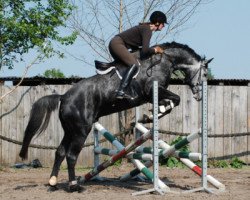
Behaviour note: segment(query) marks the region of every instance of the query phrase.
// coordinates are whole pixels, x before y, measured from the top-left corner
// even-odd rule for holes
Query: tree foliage
[[[172,78],[180,79],[184,79],[185,77],[185,75],[182,71],[178,70],[176,71],[172,74]],[[210,80],[214,79],[214,75],[212,73],[211,68],[208,68],[208,70],[207,79]]]
[[[56,53],[60,53],[53,48],[52,41],[56,41],[64,45],[72,44],[76,38],[76,32],[71,33],[67,36],[61,36],[60,32],[58,28],[64,26],[74,7],[70,4],[68,0],[0,0],[0,69],[4,66],[11,68],[13,68],[15,62],[22,60],[23,55],[29,52],[30,49],[37,47],[37,50],[43,50],[46,55],[50,56]]]
[[[62,70],[53,68],[49,70],[47,70],[45,71],[43,75],[45,76],[43,77],[50,78],[65,78],[65,75],[60,71]]]

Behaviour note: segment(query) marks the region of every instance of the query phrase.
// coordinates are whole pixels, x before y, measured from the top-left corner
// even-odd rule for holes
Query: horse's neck
[[[181,70],[185,72],[190,72],[198,70],[200,66],[200,63],[197,61],[193,61],[192,63],[188,64],[179,64],[180,71]]]
[[[198,61],[192,56],[187,52],[183,50],[175,51],[168,50],[166,53],[166,55],[168,55],[170,62],[172,62],[174,66],[175,70],[180,70],[186,72],[191,70],[195,70],[199,68],[199,61]]]

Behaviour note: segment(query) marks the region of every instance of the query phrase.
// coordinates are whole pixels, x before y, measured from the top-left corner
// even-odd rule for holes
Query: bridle
[[[185,78],[185,82],[189,83],[189,85],[193,87],[199,85],[203,84],[202,83],[202,81],[201,72],[203,68],[204,70],[205,66],[201,65],[194,74],[190,77],[186,79]],[[199,84],[195,85],[191,84],[193,79],[194,79],[199,72],[198,83]]]
[[[190,85],[191,88],[193,88],[201,85],[202,84],[202,80],[201,73],[202,69],[206,68],[205,67],[204,65],[201,65],[191,77],[185,78],[185,79],[184,83],[185,82]],[[152,76],[152,68],[157,65],[160,64],[164,53],[165,56],[170,56],[166,53],[164,51],[161,55],[160,59],[155,61],[156,62],[152,62],[150,66],[147,68],[146,73],[148,76]],[[172,71],[176,76],[178,75],[174,72],[177,70],[178,70],[177,64],[173,61],[169,60],[172,64],[170,67],[170,70],[172,67]],[[191,84],[194,78],[198,74],[199,74],[198,81],[197,85],[195,85]],[[151,68],[151,72],[149,75],[149,72],[148,72]],[[180,70],[181,73],[185,73],[183,72]]]

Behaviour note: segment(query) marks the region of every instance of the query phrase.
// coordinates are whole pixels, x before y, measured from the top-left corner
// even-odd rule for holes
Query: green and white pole
[[[110,143],[116,147],[119,151],[123,149],[124,147],[111,133],[107,130],[98,122],[97,121],[94,125],[95,129],[99,131]]]
[[[171,148],[169,148],[164,150],[162,154],[163,154],[164,157],[168,157],[173,154],[175,153],[175,151],[185,146],[199,137],[200,133],[198,132],[194,133],[189,135],[185,138],[173,145],[169,147]]]
[[[131,143],[120,151],[119,152],[119,153],[111,157],[110,158],[99,165],[97,166],[92,170],[88,173],[80,178],[80,181],[83,182],[90,180],[102,171],[108,167],[112,165],[118,160],[126,156],[126,155],[134,150],[135,150],[135,148],[139,146],[145,142],[152,137],[152,136],[149,130],[148,132],[145,133],[134,142]],[[140,131],[140,127],[144,127],[142,125],[137,123],[136,126]]]
[[[90,172],[81,178],[81,181],[84,182],[92,178],[98,174],[104,169],[111,165],[122,156],[123,157],[128,157],[128,155],[133,153],[134,152],[130,152],[135,149],[141,144],[150,138],[151,138],[151,134],[150,131],[145,128],[145,127],[138,123],[136,125],[137,130],[138,130],[144,134],[133,143],[129,145],[125,148],[119,141],[115,139],[113,135],[106,130],[100,123],[95,123],[95,128],[111,143],[119,150],[113,150],[99,147],[99,146],[95,148],[95,154],[99,154],[101,153],[113,156],[107,161],[106,161],[100,165],[94,167],[94,169]],[[132,162],[141,167],[144,166],[143,169],[142,173],[148,178],[153,181],[152,177],[150,178],[149,178],[152,173],[150,170],[145,167],[141,162],[141,161],[134,159],[132,159]],[[169,187],[167,187],[161,180],[159,184],[160,189],[164,191],[165,192],[169,191]]]
[[[118,153],[120,151],[118,150],[111,149],[100,147],[96,147],[94,150],[94,151],[96,154],[100,154],[112,156]]]
[[[147,178],[153,182],[154,182],[154,175],[143,163],[136,159],[133,159],[132,162],[140,172],[144,174]],[[168,186],[166,186],[166,184],[159,179],[158,178],[157,187],[159,187],[161,191],[165,192],[169,192],[170,190]],[[142,193],[140,192],[136,192],[138,193],[133,193],[133,195],[137,195]],[[144,193],[145,193],[145,191],[141,191]]]
[[[180,158],[180,161],[184,164],[194,172],[198,175],[201,176],[202,176],[202,169],[191,161],[191,160],[184,158]],[[225,186],[213,177],[211,175],[207,175],[207,181],[209,182],[217,188],[221,190],[224,190],[225,188]],[[169,149],[170,147],[171,146],[166,143],[167,142],[162,141],[159,145],[161,148],[165,149]]]
[[[174,155],[176,150],[177,150],[193,141],[198,138],[200,133],[198,132],[196,133],[191,134],[182,140],[175,144],[171,146],[167,145],[169,146],[164,148],[160,145],[164,145],[166,143],[162,140],[159,140],[158,143],[159,147],[164,149],[161,155],[161,156],[165,157],[169,157],[170,155]],[[133,170],[127,174],[123,175],[120,179],[123,181],[125,181],[140,173],[140,171],[136,169]],[[148,161],[144,164],[148,167],[150,167],[154,164],[153,163],[152,161]],[[144,129],[145,132],[149,130],[144,127],[145,131]]]
[[[141,153],[137,153],[131,152],[133,153],[128,154],[126,157],[130,159],[134,159],[146,161],[151,160],[152,162],[153,158],[152,154]]]
[[[176,157],[177,158],[187,158],[193,161],[196,161],[201,160],[201,153],[189,152],[179,151],[175,151],[172,156]],[[151,160],[149,156],[150,154],[152,158],[153,148],[151,147],[138,147],[137,149],[136,147],[136,152],[134,156],[133,154],[134,158],[136,156],[140,157],[137,159],[143,159],[143,155],[143,154],[147,154],[146,155],[145,159],[147,160]],[[163,149],[159,149],[159,156],[161,157],[163,154]],[[140,158],[141,156],[142,158]],[[160,140],[159,141],[160,143]]]

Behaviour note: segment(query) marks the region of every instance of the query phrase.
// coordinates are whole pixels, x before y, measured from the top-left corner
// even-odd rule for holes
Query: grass
[[[241,168],[247,164],[245,163],[237,157],[233,157],[232,159],[228,160],[208,160],[208,167],[221,168],[226,168],[243,169]],[[171,156],[167,158],[161,158],[159,162],[161,165],[166,166],[170,168],[175,168],[175,167],[179,168],[183,168],[186,166],[176,158]],[[187,145],[186,146],[178,150],[186,152],[190,152],[190,147],[191,146]],[[176,139],[172,141],[170,145],[174,145],[175,144],[183,139],[182,137],[177,137]],[[196,161],[198,162],[193,162],[197,165],[201,167],[202,164],[201,161]]]

